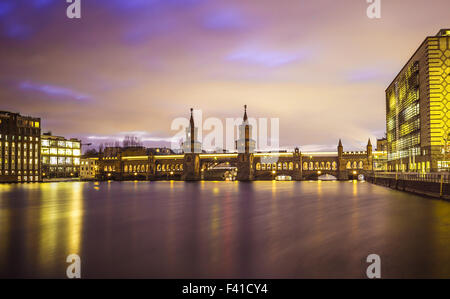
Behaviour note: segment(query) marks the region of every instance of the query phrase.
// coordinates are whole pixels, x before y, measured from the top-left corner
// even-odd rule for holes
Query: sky
[[[189,117],[189,108],[202,110],[203,120],[212,117],[221,119],[242,117],[244,104],[248,105],[249,118],[279,118],[279,145],[284,148],[299,146],[301,150],[334,150],[340,137],[346,150],[362,150],[369,138],[383,137],[385,130],[385,89],[425,38],[438,32],[440,28],[450,28],[450,0],[381,0],[381,19],[371,19],[366,16],[367,0],[224,0],[81,0],[81,19],[69,19],[66,15],[67,2],[59,0],[0,0],[0,109],[42,118],[42,131],[50,131],[55,135],[81,138],[83,142],[97,144],[121,139],[126,135],[138,135],[146,146],[168,145],[167,141],[178,132],[171,129],[172,120],[181,117]]]

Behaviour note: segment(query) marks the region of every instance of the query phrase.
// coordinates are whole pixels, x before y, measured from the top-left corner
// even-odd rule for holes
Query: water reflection
[[[211,182],[189,183],[170,181],[166,182],[49,183],[45,184],[0,185],[0,277],[65,277],[66,256],[75,252],[82,257],[82,277],[141,277],[230,278],[365,277],[365,257],[373,252],[382,256],[383,277],[450,277],[450,204],[355,181],[343,182],[278,182],[274,181],[247,183],[227,182]]]

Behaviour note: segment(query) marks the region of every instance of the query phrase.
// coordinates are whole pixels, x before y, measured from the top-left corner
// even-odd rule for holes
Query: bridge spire
[[[244,105],[244,114],[243,121],[246,122],[248,121],[247,112],[247,105]]]
[[[190,116],[190,124],[191,128],[194,128],[194,124],[193,113],[193,108],[190,108],[191,115]]]

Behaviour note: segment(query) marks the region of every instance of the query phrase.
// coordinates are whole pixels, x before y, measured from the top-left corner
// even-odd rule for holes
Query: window
[[[55,157],[50,157],[50,164],[52,165],[56,165],[57,163],[57,158]]]

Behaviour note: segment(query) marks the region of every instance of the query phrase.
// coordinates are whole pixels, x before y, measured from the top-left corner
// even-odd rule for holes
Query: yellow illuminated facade
[[[98,158],[96,157],[84,157],[86,158],[81,158],[80,167],[80,178],[83,180],[91,180],[95,179],[99,171],[99,167]]]
[[[450,159],[450,75],[450,34],[448,29],[443,29],[435,36],[427,37],[422,44],[386,90],[386,122],[388,158],[388,170],[393,171],[428,172],[443,171],[448,170],[447,164]]]
[[[4,111],[0,111],[0,182],[37,182],[41,180],[40,171],[40,119]]]
[[[41,146],[42,168],[42,178],[58,178],[79,177],[80,173],[80,168],[81,160],[80,162],[81,150],[81,141],[77,139],[66,139],[63,137],[45,134],[41,136]]]

